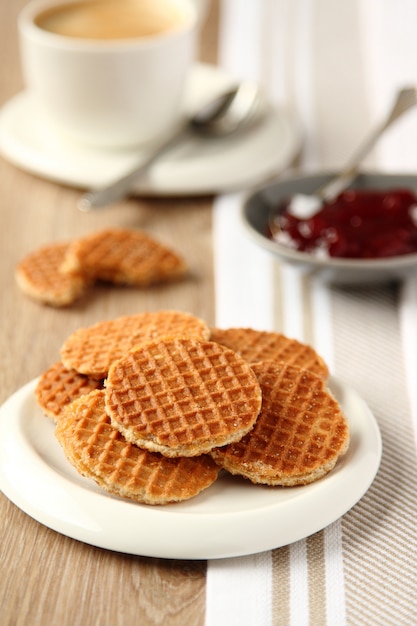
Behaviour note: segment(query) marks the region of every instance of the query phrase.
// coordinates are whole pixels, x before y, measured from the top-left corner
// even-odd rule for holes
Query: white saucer
[[[289,165],[299,149],[300,137],[297,125],[283,112],[269,107],[266,117],[254,128],[243,134],[217,140],[192,139],[174,149],[150,168],[148,173],[137,185],[136,192],[148,195],[187,195],[216,193],[253,186],[280,172]],[[14,164],[39,176],[73,186],[83,188],[98,187],[115,179],[126,172],[147,153],[144,149],[109,150],[97,149],[75,143],[55,133],[36,106],[28,92],[22,92],[5,104],[0,112],[0,153]],[[198,106],[219,93],[236,81],[215,66],[198,64],[193,69],[190,79],[185,100],[185,114],[195,110]]]
[[[375,418],[357,393],[333,377],[329,385],[341,404],[350,423],[351,439],[349,450],[330,474],[313,484],[301,487],[285,488],[259,486],[242,479],[224,474],[211,486],[198,496],[186,502],[163,506],[147,506],[114,497],[102,491],[92,482],[80,476],[67,461],[54,435],[54,425],[35,404],[34,391],[37,381],[32,381],[15,393],[0,409],[0,488],[9,499],[34,519],[63,534],[95,546],[136,555],[180,559],[201,559],[239,556],[284,546],[317,532],[343,515],[365,494],[376,474],[381,460],[381,437]]]

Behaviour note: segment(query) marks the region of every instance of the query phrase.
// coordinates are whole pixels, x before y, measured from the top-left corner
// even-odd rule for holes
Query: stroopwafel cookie
[[[44,246],[27,255],[17,264],[15,274],[16,281],[23,293],[40,302],[57,307],[63,307],[71,304],[84,293],[88,285],[88,281],[81,276],[65,274],[59,269],[70,245],[66,243],[58,243]]]
[[[308,369],[324,379],[329,376],[328,368],[324,361],[311,346],[290,338],[280,333],[255,330],[251,328],[231,328],[225,329],[211,328],[211,339],[237,352],[246,360],[251,363],[263,360],[283,361],[288,364],[296,365]]]
[[[68,405],[56,428],[56,436],[62,447],[67,458],[83,476],[93,480],[102,488],[115,495],[147,504],[155,505],[186,500],[193,497],[211,485],[218,476],[219,468],[208,455],[190,458],[169,459],[159,454],[146,451],[126,441],[120,432],[112,426],[105,410],[104,393],[101,389],[81,397]]]
[[[113,423],[127,439],[142,447],[171,457],[200,455],[212,449],[239,439],[252,428],[260,411],[262,399],[260,387],[255,375],[246,361],[234,352],[215,342],[176,338],[165,338],[143,344],[111,366],[105,384],[106,409]]]
[[[327,388],[322,379],[310,371],[296,366],[266,362],[262,362],[251,365],[261,387],[263,396],[262,409],[253,429],[238,442],[214,450],[210,453],[219,466],[234,474],[242,475],[255,483],[290,486],[307,484],[319,479],[333,469],[337,461],[347,450],[349,443],[349,428],[340,406]]]
[[[84,276],[90,280],[100,280],[119,284],[134,285],[143,287],[156,283],[177,278],[185,274],[187,267],[185,261],[175,252],[153,238],[143,231],[118,228],[111,228],[96,232],[74,240],[67,251],[65,258],[61,266],[61,270],[71,275],[79,275]]]
[[[61,348],[61,359],[67,369],[74,369],[80,373],[101,379],[106,377],[111,364],[139,344],[150,339],[167,335],[172,336],[185,336],[205,339],[209,337],[210,331],[206,323],[202,320],[190,314],[176,311],[158,311],[120,317],[112,320],[100,322],[92,326],[79,329],[69,336]]]
[[[103,382],[81,374],[72,369],[68,370],[61,362],[57,362],[47,369],[40,377],[35,390],[35,396],[38,404],[47,416],[56,421],[61,417],[64,407],[82,395],[84,395],[95,389],[103,388]]]

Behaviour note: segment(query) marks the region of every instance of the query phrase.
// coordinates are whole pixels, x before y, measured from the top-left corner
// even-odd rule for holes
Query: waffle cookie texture
[[[119,431],[112,426],[105,410],[104,391],[96,390],[75,400],[65,411],[56,428],[56,435],[68,459],[82,475],[95,481],[100,487],[113,494],[147,504],[165,504],[189,499],[208,487],[217,479],[219,468],[210,457],[206,455],[197,457],[172,459],[142,449],[126,441]]]
[[[307,345],[280,333],[255,330],[251,328],[232,328],[224,329],[212,328],[211,333],[211,339],[237,352],[249,362],[253,363],[262,360],[272,360],[276,362],[283,362],[303,367],[315,373],[325,380],[329,374],[327,366],[324,361],[311,346]]]
[[[171,457],[200,455],[208,452],[214,448],[238,440],[253,427],[260,411],[262,399],[260,387],[256,377],[247,363],[234,352],[214,342],[179,338],[157,340],[144,344],[111,366],[105,385],[106,407],[113,423],[127,439],[142,447]]]
[[[313,348],[277,333],[257,331],[249,328],[211,329],[204,320],[188,313],[166,310],[124,316],[75,330],[62,345],[61,358],[40,377],[35,393],[37,402],[45,414],[56,422],[56,436],[69,462],[82,474],[111,494],[146,504],[166,504],[191,498],[207,488],[224,472],[247,479],[255,490],[257,484],[286,488],[307,484],[323,478],[346,452],[349,445],[349,425],[341,407],[327,386],[328,368]]]
[[[190,314],[176,311],[158,311],[125,316],[110,320],[100,322],[94,325],[76,330],[64,343],[61,349],[61,360],[68,369],[74,369],[80,373],[101,379],[107,376],[110,365],[138,345],[155,337],[172,336],[183,336],[207,339],[211,331],[204,321]]]
[[[19,262],[16,268],[15,275],[16,281],[22,292],[33,299],[55,307],[62,307],[71,304],[87,290],[88,282],[84,277],[75,275],[64,275],[59,269],[69,248],[69,244],[60,243],[44,246],[28,255]]]
[[[15,274],[17,284],[25,294],[42,303],[57,307],[70,306],[98,281],[103,281],[117,285],[125,285],[144,288],[157,283],[173,281],[182,277],[189,271],[185,260],[173,250],[146,233],[138,230],[115,228],[108,228],[65,243],[58,243],[44,246],[29,254],[17,264]]]
[[[176,278],[183,275],[187,269],[185,262],[173,251],[142,231],[117,228],[113,228],[100,231],[74,240],[69,247],[61,267],[64,273],[77,276],[81,275],[89,280],[100,280],[120,284],[134,285],[143,287],[169,279]]]
[[[238,474],[250,479],[254,483],[289,486],[302,485],[313,482],[328,473],[335,465],[337,461],[347,450],[349,443],[349,431],[347,422],[338,404],[321,379],[312,372],[299,367],[282,363],[278,364],[266,361],[253,364],[252,368],[260,383],[263,399],[262,410],[252,431],[238,442],[212,451],[212,456],[219,465],[233,474]]]
[[[88,393],[93,390],[98,389],[103,387],[103,381],[83,375],[72,369],[68,370],[60,361],[54,364],[41,375],[35,390],[35,394],[37,402],[47,416],[57,422],[66,406],[80,396]]]

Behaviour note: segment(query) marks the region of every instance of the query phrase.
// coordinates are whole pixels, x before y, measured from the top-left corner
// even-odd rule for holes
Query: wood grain
[[[2,293],[0,303],[1,335],[0,402],[44,370],[58,358],[60,345],[72,330],[99,320],[134,312],[171,308],[188,311],[214,323],[214,299],[211,226],[212,198],[130,199],[93,214],[81,214],[75,207],[81,191],[41,179],[23,171],[0,158],[0,239],[1,259],[0,270]],[[2,626],[45,626],[58,624],[62,626],[128,626],[133,625],[200,626],[204,624],[206,562],[186,562],[136,557],[96,548],[60,535],[31,519],[0,494],[0,622]],[[29,300],[16,287],[13,268],[21,257],[44,243],[68,239],[104,226],[141,227],[185,255],[191,269],[191,276],[184,282],[142,290],[106,287],[96,287],[75,306],[64,310],[54,310]],[[0,0],[0,43],[3,62],[0,77],[0,105],[22,89],[17,40],[16,23],[18,11],[26,3],[22,0]],[[201,60],[214,62],[216,58],[218,5],[214,1],[208,22],[202,36]]]

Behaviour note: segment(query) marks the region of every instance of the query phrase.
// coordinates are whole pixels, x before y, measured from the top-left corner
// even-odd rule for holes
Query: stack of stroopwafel
[[[56,435],[68,459],[78,471],[111,493],[149,504],[161,504],[188,499],[215,482],[220,469],[245,477],[254,483],[288,486],[307,484],[327,474],[346,451],[349,443],[349,429],[341,408],[327,387],[328,368],[312,348],[278,333],[269,333],[247,329],[210,329],[204,321],[192,315],[175,311],[161,311],[122,317],[77,330],[66,340],[61,349],[61,361],[45,372],[39,381],[35,396],[43,411],[57,422]]]
[[[42,247],[23,258],[16,267],[16,281],[23,292],[36,300],[55,307],[68,306],[87,291],[88,287],[98,281],[104,281],[117,285],[126,285],[144,287],[157,283],[174,280],[183,276],[187,270],[187,264],[178,254],[143,231],[117,228],[110,228],[75,239],[67,243],[57,243]]]

